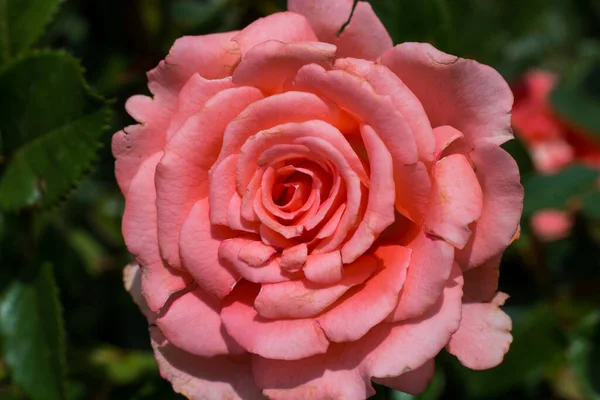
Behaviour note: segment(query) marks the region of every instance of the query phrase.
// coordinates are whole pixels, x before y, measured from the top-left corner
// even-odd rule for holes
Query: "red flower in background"
[[[573,163],[580,162],[600,167],[600,145],[581,129],[559,117],[550,102],[550,94],[558,82],[558,76],[552,72],[541,70],[533,70],[526,73],[514,87],[515,102],[513,107],[512,120],[516,133],[523,141],[529,149],[536,169],[543,173],[555,173],[564,167]]]
[[[550,98],[551,92],[556,86],[559,80],[558,76],[552,72],[541,70],[533,70],[526,73],[517,84],[513,87],[515,98],[512,117],[512,123],[518,137],[522,139],[529,151],[536,169],[541,173],[550,174],[557,173],[566,166],[576,163],[583,163],[600,168],[600,143],[593,140],[591,136],[573,124],[559,117],[552,106]],[[558,210],[547,209],[536,212],[532,217],[530,226],[537,237],[544,241],[552,241],[564,238],[569,234],[573,224],[573,216],[569,212]]]

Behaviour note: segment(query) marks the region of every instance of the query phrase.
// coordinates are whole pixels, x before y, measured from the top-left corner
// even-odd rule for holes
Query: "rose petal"
[[[441,158],[443,151],[454,142],[459,139],[465,137],[461,132],[450,126],[440,126],[433,130],[435,137],[436,142],[435,151],[435,160],[436,162]]]
[[[319,231],[315,237],[317,239],[323,239],[332,235],[338,227],[342,216],[346,208],[346,204],[341,204],[337,209],[326,222]]]
[[[265,263],[270,260],[273,255],[277,253],[277,250],[271,246],[266,245],[260,241],[253,241],[246,245],[241,248],[238,254],[238,258],[242,261],[251,266],[257,267]]]
[[[134,96],[128,102],[126,108],[143,124],[130,126],[116,133],[112,139],[112,152],[116,159],[115,172],[121,192],[126,193],[131,180],[135,175],[140,164],[149,156],[164,149],[167,130],[171,116],[175,109],[179,92],[191,76],[196,73],[208,79],[218,79],[231,75],[232,67],[239,61],[239,54],[236,43],[229,41],[237,32],[230,32],[210,35],[182,37],[175,42],[168,55],[156,68],[148,73],[149,88],[155,99],[144,96]]]
[[[144,297],[141,291],[141,270],[138,264],[131,263],[125,266],[123,270],[123,283],[125,288],[131,296],[134,302],[147,319],[149,324],[153,324],[156,318],[156,314],[152,312],[148,306]]]
[[[299,270],[303,267],[307,260],[308,253],[308,249],[306,243],[302,243],[292,247],[288,247],[283,250],[280,263],[280,267],[284,270],[294,272]]]
[[[347,242],[343,246],[341,251],[344,264],[352,262],[369,249],[380,233],[392,224],[395,218],[394,211],[394,204],[396,196],[393,175],[391,155],[381,140],[370,126],[364,124],[361,128],[362,137],[369,157],[371,171],[369,196],[366,211],[357,229]]]
[[[317,319],[330,341],[335,342],[355,341],[366,334],[368,330],[385,319],[395,307],[398,301],[398,295],[404,283],[411,253],[410,249],[399,246],[381,246],[375,252],[376,259],[366,254],[360,257],[361,263],[372,263],[379,266],[383,266],[383,270],[372,277],[363,285],[351,290],[343,296],[340,302]]]
[[[344,267],[344,273],[342,279],[331,285],[316,284],[306,279],[272,284],[264,284],[254,302],[254,308],[263,317],[272,319],[293,318],[305,318],[315,316],[331,305],[352,287],[361,284],[373,274],[379,265],[370,257],[366,256],[360,258],[355,262]]]
[[[424,221],[426,233],[445,240],[459,248],[463,248],[471,235],[469,225],[480,218],[482,210],[482,191],[475,173],[466,157],[460,154],[452,154],[437,162],[433,171],[434,184],[429,209]]]
[[[390,322],[400,321],[420,316],[437,303],[442,294],[451,273],[454,255],[454,249],[449,243],[429,237],[422,232],[418,232],[414,239],[406,246],[412,250],[411,263],[407,272],[407,277],[397,306],[386,320]],[[402,242],[398,237],[398,243]]]
[[[296,140],[297,143],[304,145],[313,153],[318,155],[334,164],[339,173],[344,179],[347,190],[346,208],[343,214],[338,227],[331,237],[324,239],[317,245],[313,251],[315,254],[329,252],[338,249],[347,235],[349,230],[354,227],[359,216],[363,192],[361,189],[361,182],[359,177],[342,153],[328,141],[315,137],[304,137]]]
[[[232,77],[227,77],[222,79],[210,80],[203,78],[199,73],[194,73],[180,91],[177,104],[176,110],[173,114],[170,121],[166,137],[167,141],[175,134],[192,115],[201,110],[208,100],[221,91],[232,87]]]
[[[353,0],[330,0],[326,1],[320,0],[288,0],[288,10],[294,12],[304,15],[308,20],[315,33],[321,41],[331,43],[335,41],[342,26],[349,20],[353,7]]]
[[[229,203],[227,210],[227,224],[231,229],[251,233],[258,233],[260,224],[258,222],[250,221],[246,220],[241,214],[242,210],[242,200],[236,190]]]
[[[212,224],[216,224],[228,226],[228,208],[233,196],[236,192],[235,174],[237,158],[237,155],[230,155],[214,167],[209,175],[209,188],[210,220]]]
[[[413,133],[406,121],[389,96],[378,95],[366,80],[354,74],[342,70],[325,71],[322,67],[315,65],[308,65],[301,68],[296,77],[295,82],[298,89],[307,90],[331,99],[342,108],[357,116],[374,129],[381,138],[392,156],[395,183],[396,187],[396,208],[413,221],[420,221],[426,206],[430,183],[426,167],[422,162],[418,162],[418,155]]]
[[[279,125],[271,129],[259,132],[255,135],[242,146],[238,162],[237,176],[238,188],[238,192],[242,193],[251,181],[252,175],[258,166],[258,160],[260,155],[266,150],[276,145],[281,144],[302,143],[302,138],[319,138],[330,143],[341,154],[352,169],[359,177],[364,182],[368,184],[369,178],[362,163],[341,132],[333,126],[325,122],[316,120],[299,123],[290,123]]]
[[[283,249],[294,246],[298,244],[295,240],[287,239],[278,233],[263,224],[261,224],[259,229],[261,238],[261,240],[264,244],[272,246],[278,248]]]
[[[470,369],[481,370],[492,368],[500,364],[512,341],[512,336],[510,332],[512,328],[512,322],[509,316],[498,307],[502,305],[508,297],[505,293],[498,292],[494,298],[488,303],[464,303],[462,309],[462,318],[459,329],[452,337],[446,348],[452,354],[456,355],[460,362]]]
[[[435,370],[435,363],[433,359],[428,361],[417,369],[406,372],[396,377],[378,378],[373,379],[374,382],[381,384],[412,395],[417,395],[425,391],[433,378]]]
[[[220,303],[218,299],[207,294],[201,289],[197,289],[191,292],[187,292],[178,298],[169,306],[168,310],[157,319],[156,323],[165,337],[174,345],[183,350],[192,354],[207,357],[225,354],[243,354],[244,350],[225,332],[220,319]]]
[[[405,324],[380,324],[356,342],[342,343],[332,343],[326,353],[303,359],[290,361],[269,359],[257,356],[253,356],[253,370],[256,381],[266,395],[279,399],[296,399],[311,396],[318,398],[341,398],[363,399],[375,394],[370,383],[371,377],[380,378],[397,377],[408,371],[415,371],[431,361],[449,340],[451,335],[458,329],[460,321],[461,297],[462,280],[460,276],[460,270],[457,265],[437,307],[422,318]],[[424,336],[430,340],[423,341]]]
[[[228,333],[244,348],[248,351],[261,356],[273,359],[288,360],[299,359],[326,352],[328,347],[329,343],[322,330],[314,320],[308,319],[282,320],[269,320],[261,317],[253,307],[253,302],[258,292],[255,286],[248,283],[242,282],[236,286],[235,290],[225,301],[221,314],[221,318]]]
[[[192,281],[191,277],[185,272],[178,272],[164,266],[159,254],[157,232],[157,225],[154,184],[155,167],[162,154],[158,153],[149,158],[141,164],[138,172],[131,182],[126,198],[126,204],[122,224],[122,232],[129,251],[143,266],[141,277],[141,289],[151,310],[156,313],[162,308],[172,294],[187,287]]]
[[[249,25],[232,38],[233,41],[239,44],[242,56],[258,45],[267,41],[274,40],[285,42],[317,42],[318,40],[305,17],[299,14],[291,12],[280,12],[258,19]]]
[[[494,145],[481,145],[469,154],[475,166],[475,170],[483,193],[483,206],[481,217],[472,229],[473,232],[469,241],[463,249],[456,251],[456,258],[464,271],[477,266],[505,250],[518,229],[523,205],[523,188],[520,183],[518,166],[512,157],[502,149]]]
[[[236,270],[243,278],[252,282],[261,283],[273,283],[286,281],[296,276],[280,269],[278,256],[273,258],[263,265],[257,266],[252,266],[239,259],[239,255],[242,248],[254,242],[261,243],[255,239],[244,237],[239,237],[226,240],[220,243],[218,253],[220,262],[232,269]]]
[[[343,265],[340,252],[338,251],[332,251],[332,252],[317,254],[312,254],[308,255],[306,263],[303,268],[303,271],[307,279],[315,283],[328,284],[335,283],[342,279],[343,275]]]
[[[455,262],[452,272],[441,297],[436,306],[417,319],[390,324],[379,324],[362,339],[365,343],[374,342],[380,344],[364,360],[367,365],[371,375],[377,377],[384,377],[397,376],[407,371],[415,370],[436,356],[459,328],[461,317],[461,302],[463,281],[459,267]]]
[[[304,65],[313,63],[331,68],[332,62],[336,53],[336,46],[319,42],[308,42],[286,43],[274,40],[270,40],[256,45],[245,55],[233,74],[233,82],[240,86],[252,86],[270,94],[281,92],[283,85],[289,80],[294,77],[299,68]]]
[[[473,146],[482,142],[500,145],[513,137],[510,126],[510,113],[513,101],[512,92],[500,74],[490,67],[478,63],[472,60],[463,59],[443,53],[429,44],[419,43],[403,43],[384,53],[381,58],[381,63],[393,71],[420,100],[434,128],[439,126],[448,125],[458,129]]]
[[[334,65],[335,69],[345,70],[357,74],[368,81],[377,94],[390,96],[394,104],[398,110],[402,110],[404,116],[413,133],[419,155],[419,159],[429,165],[432,161],[434,156],[435,138],[427,116],[423,107],[417,98],[396,75],[383,65],[361,59],[345,58],[341,58],[336,60]]]
[[[250,355],[234,356],[220,356],[208,358],[196,356],[186,352],[170,344],[163,336],[158,328],[152,327],[150,331],[154,353],[162,377],[170,381],[175,391],[191,399],[208,399],[212,398],[238,400],[258,400],[264,398],[254,381],[251,369]]]
[[[354,57],[371,60],[375,60],[384,52],[394,46],[387,31],[372,9],[369,3],[361,1],[356,4],[352,18],[342,33],[338,36],[341,28],[350,18],[353,5],[353,0],[322,1],[288,0],[288,9],[306,16],[315,32],[321,41],[332,43],[339,47],[338,55],[344,57]]]
[[[375,394],[369,378],[363,377],[359,365],[359,355],[353,354],[351,348],[345,344],[332,344],[331,344],[327,353],[303,359],[291,361],[275,360],[256,356],[252,357],[253,371],[257,385],[264,389],[263,393],[271,399],[278,400],[319,399],[364,399],[369,398]]]
[[[329,123],[344,133],[350,132],[356,129],[356,122],[334,104],[326,101],[315,94],[291,91],[267,97],[252,104],[227,126],[224,136],[223,145],[218,160],[220,161],[229,155],[239,153],[242,146],[249,137],[260,131],[270,129],[281,124],[314,120],[319,120]]]
[[[487,261],[476,268],[473,268],[463,272],[464,282],[463,292],[464,290],[463,301],[466,302],[490,302],[495,295],[498,287],[498,281],[500,273],[500,263],[502,258],[502,254],[500,254],[491,258]]]
[[[166,145],[164,155],[158,165],[155,180],[157,196],[159,243],[163,259],[172,267],[176,268],[180,267],[178,240],[182,224],[194,203],[209,195],[209,182],[208,171],[216,160],[221,145],[225,126],[249,104],[264,97],[257,89],[244,87],[223,90],[209,100],[201,111],[190,118]]]
[[[197,202],[193,207],[182,227],[179,243],[180,252],[183,266],[194,278],[200,287],[205,291],[221,299],[231,292],[240,275],[233,269],[221,263],[218,256],[219,246],[222,241],[227,239],[231,233],[225,228],[211,225],[208,218],[209,212],[209,206],[208,199],[204,199]]]
[[[393,47],[393,42],[386,29],[377,16],[368,2],[364,1],[359,1],[356,5],[351,19],[349,23],[334,43],[338,48],[338,55],[341,57],[354,57],[369,60],[375,60],[380,57],[383,53]]]

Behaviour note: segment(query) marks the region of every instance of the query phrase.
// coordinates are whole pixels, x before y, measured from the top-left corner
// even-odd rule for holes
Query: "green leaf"
[[[61,52],[43,51],[27,56],[12,63],[0,72],[0,122],[0,134],[3,146],[1,158],[6,160],[5,173],[0,179],[0,207],[11,211],[30,206],[51,206],[64,197],[86,173],[95,159],[98,147],[98,140],[106,128],[110,113],[103,99],[91,91],[83,79],[81,67],[73,57]]]
[[[64,331],[61,308],[51,266],[45,263],[31,280],[16,280],[9,286],[0,306],[0,332],[3,340],[5,361],[11,370],[15,383],[20,384],[33,400],[65,400],[65,381],[66,369]]]
[[[129,350],[125,350],[110,346],[104,346],[93,350],[89,355],[91,364],[103,370],[105,377],[111,382],[115,384],[122,385],[130,384],[140,380],[145,376],[158,372],[156,361],[152,352]]]
[[[584,215],[588,217],[596,220],[600,220],[600,191],[596,191],[591,193],[587,194],[581,198],[581,210]]]
[[[525,195],[523,215],[528,216],[536,210],[547,208],[554,208],[563,209],[568,201],[581,195],[590,189],[594,187],[595,183],[598,178],[598,171],[592,168],[581,165],[574,165],[566,169],[555,175],[538,175],[532,176],[523,183],[525,190]]]
[[[9,60],[14,56],[31,47],[35,43],[55,14],[62,0],[0,0],[0,64]]]
[[[513,340],[510,350],[505,356],[503,361],[498,367],[483,371],[472,371],[453,361],[453,365],[462,379],[470,398],[475,397],[496,396],[541,380],[549,369],[553,368],[567,344],[562,336],[555,314],[551,306],[546,304],[541,304],[537,306],[515,310],[510,313],[513,320]],[[508,306],[504,311],[509,311]]]
[[[595,400],[600,399],[600,311],[593,311],[579,322],[578,326],[573,331],[571,344],[568,353],[569,359],[573,367],[574,373],[580,385],[589,398]]]
[[[590,135],[600,140],[600,100],[586,93],[581,89],[563,86],[557,86],[551,94],[551,101],[558,114]]]

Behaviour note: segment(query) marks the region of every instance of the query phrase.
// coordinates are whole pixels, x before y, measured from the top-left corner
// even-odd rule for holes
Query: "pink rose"
[[[178,39],[164,62],[148,74],[151,96],[134,96],[126,103],[127,110],[139,123],[115,134],[113,141],[117,180],[127,200],[122,229],[128,248],[139,265],[126,268],[126,285],[148,318],[153,347],[162,375],[190,399],[316,398],[362,399],[374,394],[371,380],[412,394],[424,390],[433,374],[435,356],[445,347],[470,369],[488,369],[500,363],[511,341],[511,319],[498,308],[508,296],[496,292],[500,257],[518,229],[523,197],[516,163],[499,145],[511,139],[510,114],[513,99],[507,83],[490,67],[442,53],[428,44],[406,43],[393,47],[390,37],[368,3],[359,1],[352,19],[341,35],[336,34],[350,15],[353,0],[289,0],[289,12],[278,13],[256,21],[242,31]]]
[[[550,103],[550,94],[558,82],[558,76],[552,72],[541,70],[533,70],[526,73],[514,87],[515,97],[512,122],[516,132],[528,148],[531,154],[532,160],[537,170],[543,173],[556,173],[566,166],[576,162],[581,162],[600,167],[600,143],[595,142],[588,134],[557,116]]]

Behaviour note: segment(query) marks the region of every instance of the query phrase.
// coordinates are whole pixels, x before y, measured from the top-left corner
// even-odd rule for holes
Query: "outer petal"
[[[191,292],[187,292],[178,298],[169,306],[168,310],[157,319],[156,323],[169,342],[181,349],[192,354],[207,357],[225,354],[242,354],[246,352],[225,332],[220,319],[220,302],[214,297],[207,294],[201,289],[197,289]]]
[[[288,10],[294,12],[304,15],[308,20],[313,29],[320,41],[332,43],[337,39],[337,35],[344,24],[349,20],[353,6],[353,0],[288,0]]]
[[[199,74],[195,72],[180,91],[176,111],[172,116],[167,133],[167,142],[192,115],[201,110],[208,100],[221,91],[232,87],[233,86],[231,77],[215,80],[209,80],[204,78]]]
[[[161,376],[171,382],[175,391],[182,394],[191,400],[220,399],[243,400],[253,400],[264,399],[254,381],[251,368],[251,360],[250,355],[234,356],[220,356],[209,358],[195,356],[180,349],[169,343],[163,336],[158,328],[151,328],[150,331],[154,353],[157,360]]]
[[[208,217],[209,209],[208,199],[204,199],[197,202],[193,207],[182,229],[179,244],[183,266],[191,274],[202,289],[218,298],[222,298],[229,294],[240,276],[236,271],[219,261],[218,252],[220,243],[228,238],[231,232],[224,228],[211,225]]]
[[[243,87],[228,89],[220,92],[208,101],[200,112],[190,118],[166,145],[165,152],[158,166],[155,180],[157,195],[159,242],[163,259],[174,268],[180,267],[178,243],[179,235],[183,222],[195,202],[208,196],[209,177],[207,173],[218,157],[226,125],[251,103],[264,97],[256,88]]]
[[[131,296],[134,302],[147,319],[150,324],[154,323],[157,315],[151,311],[147,304],[141,291],[141,273],[139,265],[133,263],[125,266],[123,270],[123,283],[125,288]]]
[[[469,225],[480,218],[482,207],[482,191],[475,173],[466,157],[460,154],[452,154],[437,162],[433,170],[434,182],[431,201],[424,223],[427,233],[445,240],[459,248],[463,248],[471,234]]]
[[[434,128],[443,125],[450,125],[462,132],[471,144],[475,145],[482,142],[501,144],[512,138],[510,123],[510,113],[513,101],[512,93],[507,83],[494,69],[471,60],[462,59],[439,51],[429,44],[413,43],[403,43],[386,52],[381,58],[381,62],[399,76],[408,87],[420,100]]]
[[[274,360],[253,356],[253,371],[258,386],[264,389],[263,393],[271,399],[277,400],[324,399],[362,400],[369,398],[375,394],[368,377],[364,377],[359,365],[359,354],[352,354],[353,349],[345,344],[332,344],[327,354],[315,356],[299,360],[291,361]]]
[[[509,296],[499,291],[490,303],[467,303],[463,305],[462,318],[459,329],[452,337],[447,347],[448,351],[457,356],[461,363],[467,367],[476,370],[480,370],[492,368],[500,364],[509,348],[512,338],[510,331],[512,327],[512,322],[509,316],[499,308]]]
[[[250,24],[235,36],[232,40],[238,43],[243,56],[251,49],[257,45],[270,40],[277,40],[283,42],[317,42],[318,40],[309,23],[304,16],[291,12],[279,12],[257,20]]]
[[[365,361],[372,376],[381,378],[397,376],[409,370],[415,370],[437,355],[450,339],[451,335],[458,330],[461,318],[462,277],[459,266],[455,263],[451,276],[437,305],[418,319],[392,324],[380,324],[371,331],[360,341],[380,343],[375,350],[370,352]]]
[[[375,60],[385,52],[393,47],[392,40],[384,26],[374,12],[370,4],[365,1],[359,1],[356,6],[350,22],[334,43],[338,48],[338,55],[344,57],[354,57],[369,60]]]
[[[285,360],[299,359],[326,352],[329,345],[328,341],[323,331],[313,319],[280,320],[270,320],[260,317],[253,307],[254,299],[257,293],[256,287],[251,284],[243,282],[237,285],[233,293],[226,299],[221,315],[222,320],[228,333],[243,347],[248,351],[266,358]]]
[[[353,5],[353,0],[288,0],[288,9],[306,16],[315,32],[321,41],[332,43],[339,47],[339,55],[343,57],[353,57],[374,60],[384,52],[392,47],[392,41],[384,26],[373,11],[369,3],[361,1],[357,5],[350,21],[342,33],[338,36],[339,31],[350,18]]]
[[[232,69],[239,59],[238,45],[230,40],[237,32],[229,32],[211,35],[182,37],[176,41],[165,60],[148,74],[150,92],[154,95],[154,99],[143,96],[134,96],[127,102],[127,109],[141,125],[130,126],[114,135],[112,141],[112,152],[117,159],[115,167],[117,180],[123,193],[127,191],[131,180],[136,173],[139,166],[148,156],[162,150],[165,143],[167,129],[172,115],[177,105],[177,97],[183,86],[193,74],[198,73],[205,78],[210,79],[223,78],[231,74]]]
[[[456,251],[456,259],[464,270],[478,266],[492,257],[504,251],[514,236],[518,228],[523,206],[523,188],[520,183],[518,166],[512,157],[502,149],[494,145],[482,145],[473,150],[469,155],[475,166],[476,173],[483,192],[483,207],[481,217],[475,225],[470,240],[464,248]]]
[[[157,226],[154,181],[155,168],[162,153],[157,153],[142,163],[136,175],[131,182],[130,189],[127,194],[122,226],[124,238],[129,251],[139,263],[143,266],[141,276],[141,289],[152,312],[158,312],[173,293],[183,289],[193,281],[187,273],[175,271],[163,265],[158,249]]]
[[[500,265],[502,254],[493,257],[478,267],[463,272],[464,282],[463,292],[464,290],[463,301],[466,302],[488,302],[492,300],[496,293],[498,286],[498,281],[500,273]]]
[[[373,381],[395,389],[412,395],[416,395],[424,392],[433,378],[435,370],[435,363],[432,358],[420,367],[414,370],[406,372],[399,376],[386,378],[375,378]]]
[[[411,263],[408,269],[406,281],[402,290],[398,304],[394,311],[389,315],[387,320],[391,322],[404,320],[419,317],[438,302],[448,281],[452,268],[454,253],[453,246],[444,241],[427,236],[422,232],[418,232],[414,239],[407,245],[412,251]]]
[[[258,357],[253,357],[253,371],[258,386],[264,389],[264,394],[277,399],[298,399],[312,397],[319,399],[345,399],[360,400],[375,394],[369,382],[372,377],[379,378],[398,377],[408,370],[417,371],[431,360],[443,347],[458,328],[460,323],[461,295],[462,280],[460,276],[460,270],[457,265],[436,308],[417,320],[402,324],[380,324],[372,329],[358,341],[338,344],[332,343],[327,353],[303,359],[291,361],[275,360]],[[420,371],[427,371],[427,365]]]

